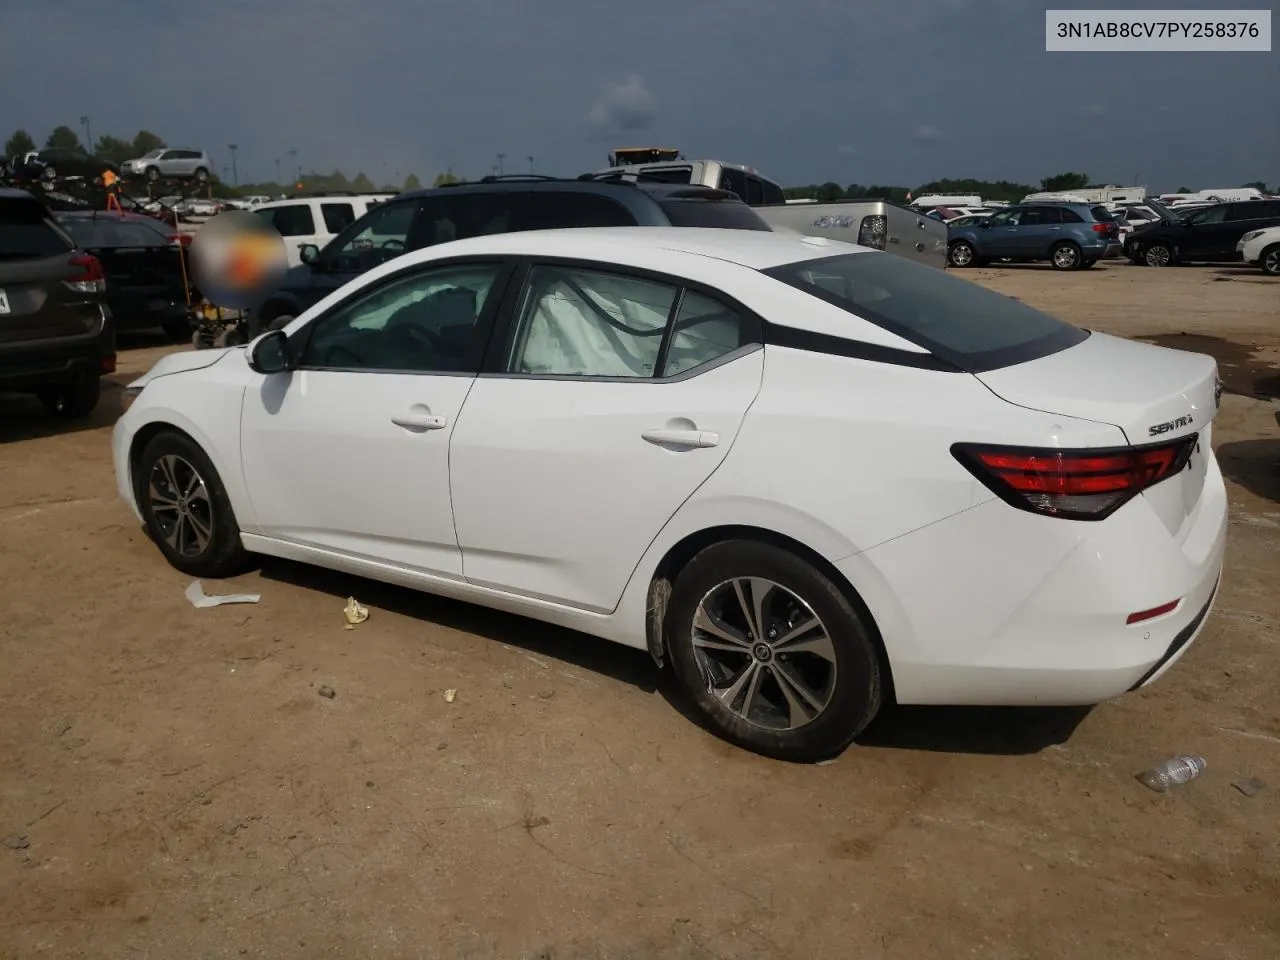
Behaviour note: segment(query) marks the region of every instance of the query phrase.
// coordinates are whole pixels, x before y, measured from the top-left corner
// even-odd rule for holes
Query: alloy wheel
[[[1280,275],[1280,247],[1276,247],[1267,251],[1263,259],[1262,268],[1268,275]]]
[[[765,731],[792,731],[814,722],[830,703],[836,688],[837,668],[835,647],[828,629],[805,601],[794,592],[775,582],[761,578],[735,578],[721,583],[706,593],[698,605],[693,620],[691,637],[695,659],[708,691],[735,717]]]
[[[1148,266],[1155,267],[1165,267],[1169,266],[1172,260],[1172,252],[1169,247],[1162,244],[1157,244],[1148,248],[1145,254],[1145,260]]]
[[[962,243],[958,243],[950,250],[950,258],[952,265],[959,267],[967,266],[972,262],[973,256],[973,250],[968,244]]]
[[[1066,269],[1074,266],[1077,262],[1079,256],[1074,247],[1064,245],[1053,251],[1053,262],[1055,266],[1061,269]]]
[[[148,499],[158,532],[172,550],[184,557],[193,558],[201,556],[209,546],[214,528],[213,506],[207,486],[197,469],[187,460],[177,454],[166,454],[158,459],[153,466],[149,480]]]

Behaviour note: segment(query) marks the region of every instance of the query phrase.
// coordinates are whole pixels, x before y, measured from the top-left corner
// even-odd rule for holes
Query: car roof
[[[651,250],[702,256],[760,270],[789,263],[840,255],[871,252],[867,248],[839,241],[787,232],[683,227],[591,227],[505,233],[474,237],[425,248],[400,258],[400,262],[427,261],[446,256],[501,255],[547,256],[589,260],[614,260],[624,266],[628,252]]]
[[[691,198],[719,195],[730,196],[728,192],[703,185],[677,184],[653,181],[610,181],[587,178],[512,178],[463,182],[395,195],[395,200],[462,193],[505,192],[586,192],[617,196],[634,196],[636,191],[649,195],[654,200],[677,198],[682,194]]]

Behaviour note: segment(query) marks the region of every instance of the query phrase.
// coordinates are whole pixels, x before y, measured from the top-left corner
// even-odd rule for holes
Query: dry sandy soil
[[[182,596],[189,580],[167,566],[115,496],[107,445],[118,385],[89,426],[69,431],[20,398],[0,398],[0,838],[0,957],[115,958],[897,958],[1274,958],[1280,955],[1280,550],[1280,437],[1269,398],[1280,394],[1280,284],[1243,269],[1152,270],[1106,264],[1074,275],[1033,267],[973,271],[971,278],[1097,329],[1211,351],[1221,359],[1228,388],[1215,433],[1233,507],[1226,577],[1218,606],[1199,642],[1157,686],[1089,711],[895,709],[833,765],[789,766],[736,751],[699,729],[668,701],[663,680],[645,656],[530,622],[367,582],[275,562],[209,592],[260,591],[261,604],[196,610]],[[1183,751],[1208,757],[1205,777],[1170,795],[1151,794],[1133,776],[1152,762]],[[123,352],[119,385],[170,348],[144,341]],[[351,593],[373,609],[369,621],[346,631],[341,608]],[[1251,798],[1231,785],[1252,776],[1267,784]]]

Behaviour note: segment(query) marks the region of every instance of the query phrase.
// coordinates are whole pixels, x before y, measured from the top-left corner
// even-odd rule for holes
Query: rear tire
[[[207,169],[202,167],[195,170],[194,175],[195,180],[200,183],[206,183],[209,178],[209,173]]]
[[[87,375],[70,383],[48,386],[37,391],[37,396],[46,411],[51,415],[64,419],[79,419],[89,416],[99,403],[101,391],[100,377]]]
[[[876,715],[882,700],[882,676],[871,630],[836,584],[806,561],[785,550],[749,539],[712,544],[692,559],[675,581],[664,627],[672,667],[681,686],[710,728],[730,742],[762,755],[795,762],[817,762],[841,753]],[[761,613],[764,624],[752,626]]]
[[[1084,263],[1080,248],[1075,244],[1070,242],[1063,242],[1054,246],[1050,251],[1050,262],[1055,270],[1072,271],[1080,269]]]
[[[1280,276],[1280,244],[1273,244],[1262,251],[1259,259],[1259,263],[1263,272],[1270,276]]]
[[[240,531],[224,487],[209,458],[195,442],[181,432],[166,430],[149,441],[137,461],[134,477],[135,496],[148,533],[172,566],[192,576],[216,578],[230,575],[246,566],[249,556],[241,544]]]

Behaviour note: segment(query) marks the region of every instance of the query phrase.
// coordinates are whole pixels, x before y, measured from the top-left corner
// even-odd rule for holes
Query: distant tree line
[[[823,202],[868,198],[885,199],[901,203],[927,194],[978,195],[985,200],[1015,202],[1035,191],[1067,192],[1089,188],[1093,179],[1086,173],[1065,172],[1041,179],[1039,187],[1002,180],[942,179],[911,188],[903,186],[850,184],[843,187],[834,181],[784,188],[787,199],[813,199]],[[349,180],[339,169],[328,174],[306,173],[295,183],[267,181],[231,186],[211,172],[214,194],[229,197],[259,194],[274,195],[296,192],[300,183],[302,192],[349,191],[363,193],[419,190],[423,187],[418,177],[411,173],[400,186],[378,185],[362,171]],[[96,138],[89,153],[117,165],[168,145],[158,134],[143,129],[130,140],[107,135]],[[65,124],[52,129],[44,144],[46,148],[85,150],[76,132]],[[26,130],[16,130],[5,143],[3,155],[12,156],[36,150],[36,142]],[[432,185],[436,187],[465,179],[449,171],[435,177]],[[1243,184],[1268,194],[1272,192],[1262,180]],[[1190,188],[1182,187],[1176,192],[1191,193]]]

